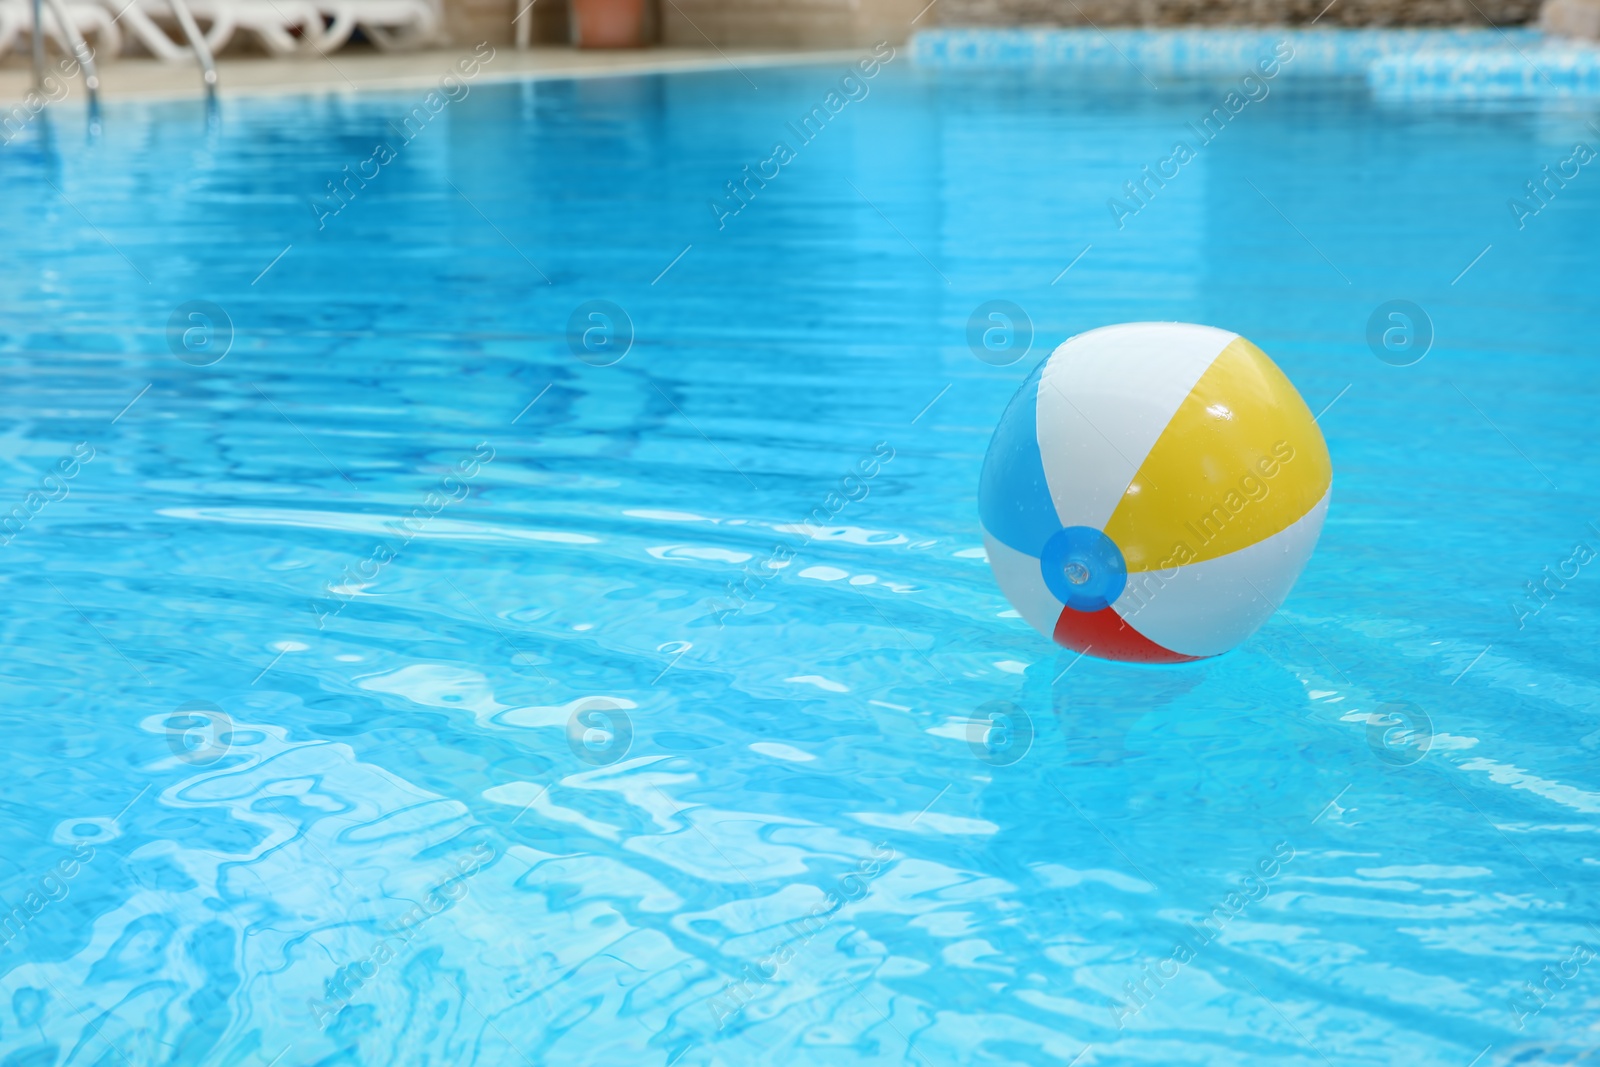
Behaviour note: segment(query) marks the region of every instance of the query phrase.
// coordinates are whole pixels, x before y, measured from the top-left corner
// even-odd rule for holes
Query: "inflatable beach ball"
[[[1249,340],[1221,329],[1180,323],[1134,323],[1095,329],[1067,340],[1036,368],[1009,404],[988,447],[980,479],[979,504],[988,559],[1003,593],[1027,623],[1065,647],[1106,659],[1151,663],[1174,663],[1221,654],[1247,639],[1283,602],[1314,549],[1329,501],[1332,467],[1323,437],[1301,396],[1275,364]]]

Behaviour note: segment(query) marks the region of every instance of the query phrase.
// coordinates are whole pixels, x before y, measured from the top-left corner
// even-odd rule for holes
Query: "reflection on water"
[[[7,273],[0,467],[5,529],[5,819],[0,821],[0,1063],[206,1064],[1291,1063],[1577,1063],[1599,1039],[1590,982],[1596,828],[1594,603],[1582,575],[1522,627],[1504,605],[1592,519],[1591,381],[1574,363],[1594,331],[1595,191],[1574,182],[1534,232],[1508,233],[1503,202],[1577,127],[1569,114],[1378,111],[1350,86],[1279,87],[1120,232],[1104,203],[1218,87],[917,69],[897,61],[721,233],[705,203],[840,75],[828,67],[690,76],[472,87],[321,230],[307,204],[410,103],[400,95],[229,102],[206,137],[197,104],[111,108],[99,140],[46,115],[0,154]],[[1035,358],[1078,329],[1139,318],[1212,322],[1262,343],[1323,415],[1337,486],[1322,545],[1286,608],[1242,649],[1216,660],[1164,669],[1109,664],[1044,645],[993,586],[973,500],[987,433]],[[1400,297],[1425,308],[1437,331],[1426,359],[1404,368],[1372,358],[1363,332],[1374,307]],[[1029,316],[1036,353],[1012,366],[974,358],[965,333],[974,309],[1000,299]],[[574,356],[570,316],[594,300],[623,309],[634,337],[619,361]],[[179,359],[167,333],[173,311],[199,300],[233,331],[222,359]]]

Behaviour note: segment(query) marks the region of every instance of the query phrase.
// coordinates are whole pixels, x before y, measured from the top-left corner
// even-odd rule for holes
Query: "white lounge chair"
[[[312,0],[329,22],[317,44],[324,52],[342,47],[357,28],[380,49],[389,50],[416,47],[431,42],[437,35],[441,20],[439,6],[432,0]]]
[[[323,20],[315,5],[307,0],[189,0],[189,6],[197,18],[207,23],[206,39],[215,54],[240,30],[248,31],[272,54],[283,55],[302,50],[310,43],[320,43],[323,33]]]
[[[284,55],[301,50],[307,43],[320,42],[323,32],[323,18],[309,0],[189,0],[189,7],[196,20],[203,25],[205,41],[213,54],[220,52],[240,30],[251,33],[271,54]],[[178,20],[168,0],[101,0],[122,12],[121,21],[127,23],[131,34],[156,58],[169,62],[191,61],[195,53],[177,34]]]
[[[77,42],[92,39],[91,53],[97,57],[109,58],[118,54],[121,48],[121,37],[112,12],[93,0],[66,0],[59,8],[45,0],[42,17],[46,39],[52,41],[63,54],[75,55]],[[32,0],[0,0],[0,56],[18,49],[25,50],[30,47],[33,28]],[[65,36],[54,12],[61,9],[66,11],[69,24]]]
[[[176,62],[193,57],[191,51],[174,43],[170,37],[152,21],[138,0],[124,0],[125,6],[118,6],[107,0],[107,4],[117,9],[119,22],[126,26],[133,38],[156,58],[165,62]]]

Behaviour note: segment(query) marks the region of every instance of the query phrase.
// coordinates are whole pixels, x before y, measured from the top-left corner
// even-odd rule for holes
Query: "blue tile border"
[[[914,61],[920,65],[953,68],[1010,67],[1133,68],[1148,75],[1241,75],[1286,41],[1294,47],[1293,60],[1281,66],[1284,75],[1364,77],[1379,96],[1396,98],[1491,99],[1600,96],[1600,46],[1549,39],[1533,27],[1319,30],[1261,27],[1208,29],[942,28],[917,31],[909,46]]]
[[[1388,99],[1503,99],[1600,97],[1600,48],[1553,44],[1520,52],[1509,48],[1474,51],[1442,51],[1430,54],[1385,57],[1371,64],[1367,77],[1375,96]]]

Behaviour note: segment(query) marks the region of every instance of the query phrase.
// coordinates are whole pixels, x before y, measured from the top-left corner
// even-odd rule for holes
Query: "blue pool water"
[[[1600,664],[1595,344],[1600,172],[1586,165],[1519,221],[1507,202],[1600,134],[1587,110],[1374,104],[1360,79],[1277,81],[1118,226],[1107,203],[1225,98],[1238,79],[914,67],[897,56],[806,145],[786,127],[826,99],[841,66],[471,87],[403,138],[395,129],[426,94],[225,101],[215,124],[186,103],[109,106],[97,140],[68,104],[1,150],[3,450],[5,624],[0,1064],[394,1064],[1561,1064],[1593,1061],[1600,1038]],[[1054,649],[1008,609],[982,559],[974,491],[989,432],[1021,378],[1059,340],[1095,325],[1153,318],[1207,322],[1246,334],[1277,359],[1321,418],[1336,473],[1323,541],[1286,607],[1234,654],[1170,669],[1117,666]],[[968,348],[968,316],[991,299],[1023,308],[1034,334],[1025,359]],[[1413,365],[1369,339],[1375,309],[1397,299],[1421,308],[1432,349]],[[746,164],[772,175],[737,214],[708,206]],[[309,206],[345,168],[372,176],[337,213]]]

